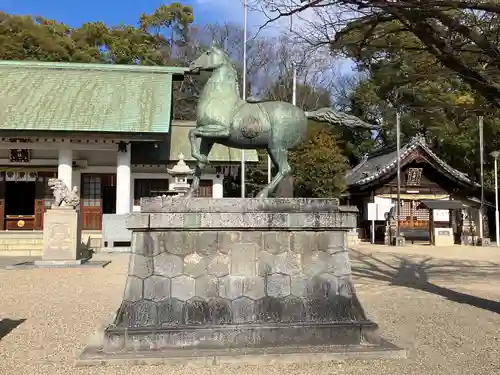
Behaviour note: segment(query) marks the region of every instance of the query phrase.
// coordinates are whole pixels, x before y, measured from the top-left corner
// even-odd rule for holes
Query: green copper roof
[[[189,130],[195,127],[195,121],[173,121],[171,128],[170,149],[170,160],[178,160],[178,156],[181,152],[184,156],[186,161],[191,161],[195,160],[191,156],[191,152],[188,134]],[[241,161],[241,150],[224,146],[215,143],[208,157],[209,161],[216,163],[239,162]],[[258,162],[258,155],[256,150],[245,150],[245,160],[249,162]]]
[[[172,75],[186,73],[187,68],[173,67],[122,65],[0,61],[0,130],[45,130],[64,131],[168,133],[171,116]]]

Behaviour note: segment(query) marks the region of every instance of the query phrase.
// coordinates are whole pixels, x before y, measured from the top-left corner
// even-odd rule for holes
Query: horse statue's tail
[[[331,124],[336,125],[344,126],[350,128],[362,128],[366,129],[375,130],[379,127],[370,124],[358,118],[358,117],[341,112],[338,112],[330,108],[326,107],[313,111],[309,112],[305,112],[307,118],[315,121],[322,122],[326,122]]]

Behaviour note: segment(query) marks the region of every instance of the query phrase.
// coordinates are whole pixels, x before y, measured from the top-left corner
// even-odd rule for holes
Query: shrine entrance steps
[[[43,231],[15,231],[0,231],[0,257],[38,257],[42,255],[43,245]],[[101,247],[101,231],[82,231],[82,242],[87,245],[91,249],[96,250]]]

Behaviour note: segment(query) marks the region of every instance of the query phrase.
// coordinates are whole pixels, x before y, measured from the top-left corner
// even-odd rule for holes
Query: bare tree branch
[[[284,16],[290,16],[313,8],[332,9],[337,8],[337,19],[329,15],[318,18],[310,29],[311,35],[303,38],[315,47],[327,44],[333,40],[332,47],[336,49],[342,48],[353,57],[353,52],[358,51],[356,58],[361,58],[368,45],[378,39],[383,40],[390,34],[380,26],[385,24],[390,32],[398,27],[390,24],[399,21],[403,26],[400,31],[409,30],[422,44],[422,49],[432,54],[443,66],[455,72],[467,83],[496,107],[500,109],[500,87],[497,83],[500,73],[500,36],[498,32],[490,37],[495,31],[487,27],[493,23],[498,27],[498,19],[493,18],[500,14],[500,5],[499,1],[461,0],[340,0],[327,2],[303,0],[298,4],[287,5],[286,0],[275,0],[273,4],[281,2],[281,6],[277,16],[269,19],[266,25]],[[352,42],[346,38],[359,33]],[[377,48],[377,43],[369,45],[370,48]],[[477,22],[481,22],[481,31],[477,27]],[[413,44],[410,48],[421,48]],[[373,59],[373,50],[369,50]]]

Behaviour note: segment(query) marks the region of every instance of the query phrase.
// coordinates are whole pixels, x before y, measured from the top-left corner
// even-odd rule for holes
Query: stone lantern
[[[178,161],[175,166],[171,169],[167,168],[167,173],[171,175],[174,179],[174,182],[170,185],[170,189],[169,189],[171,193],[177,193],[177,195],[183,195],[189,190],[190,186],[187,180],[189,176],[194,175],[194,170],[189,167],[184,161],[184,156],[181,152],[178,156]]]

